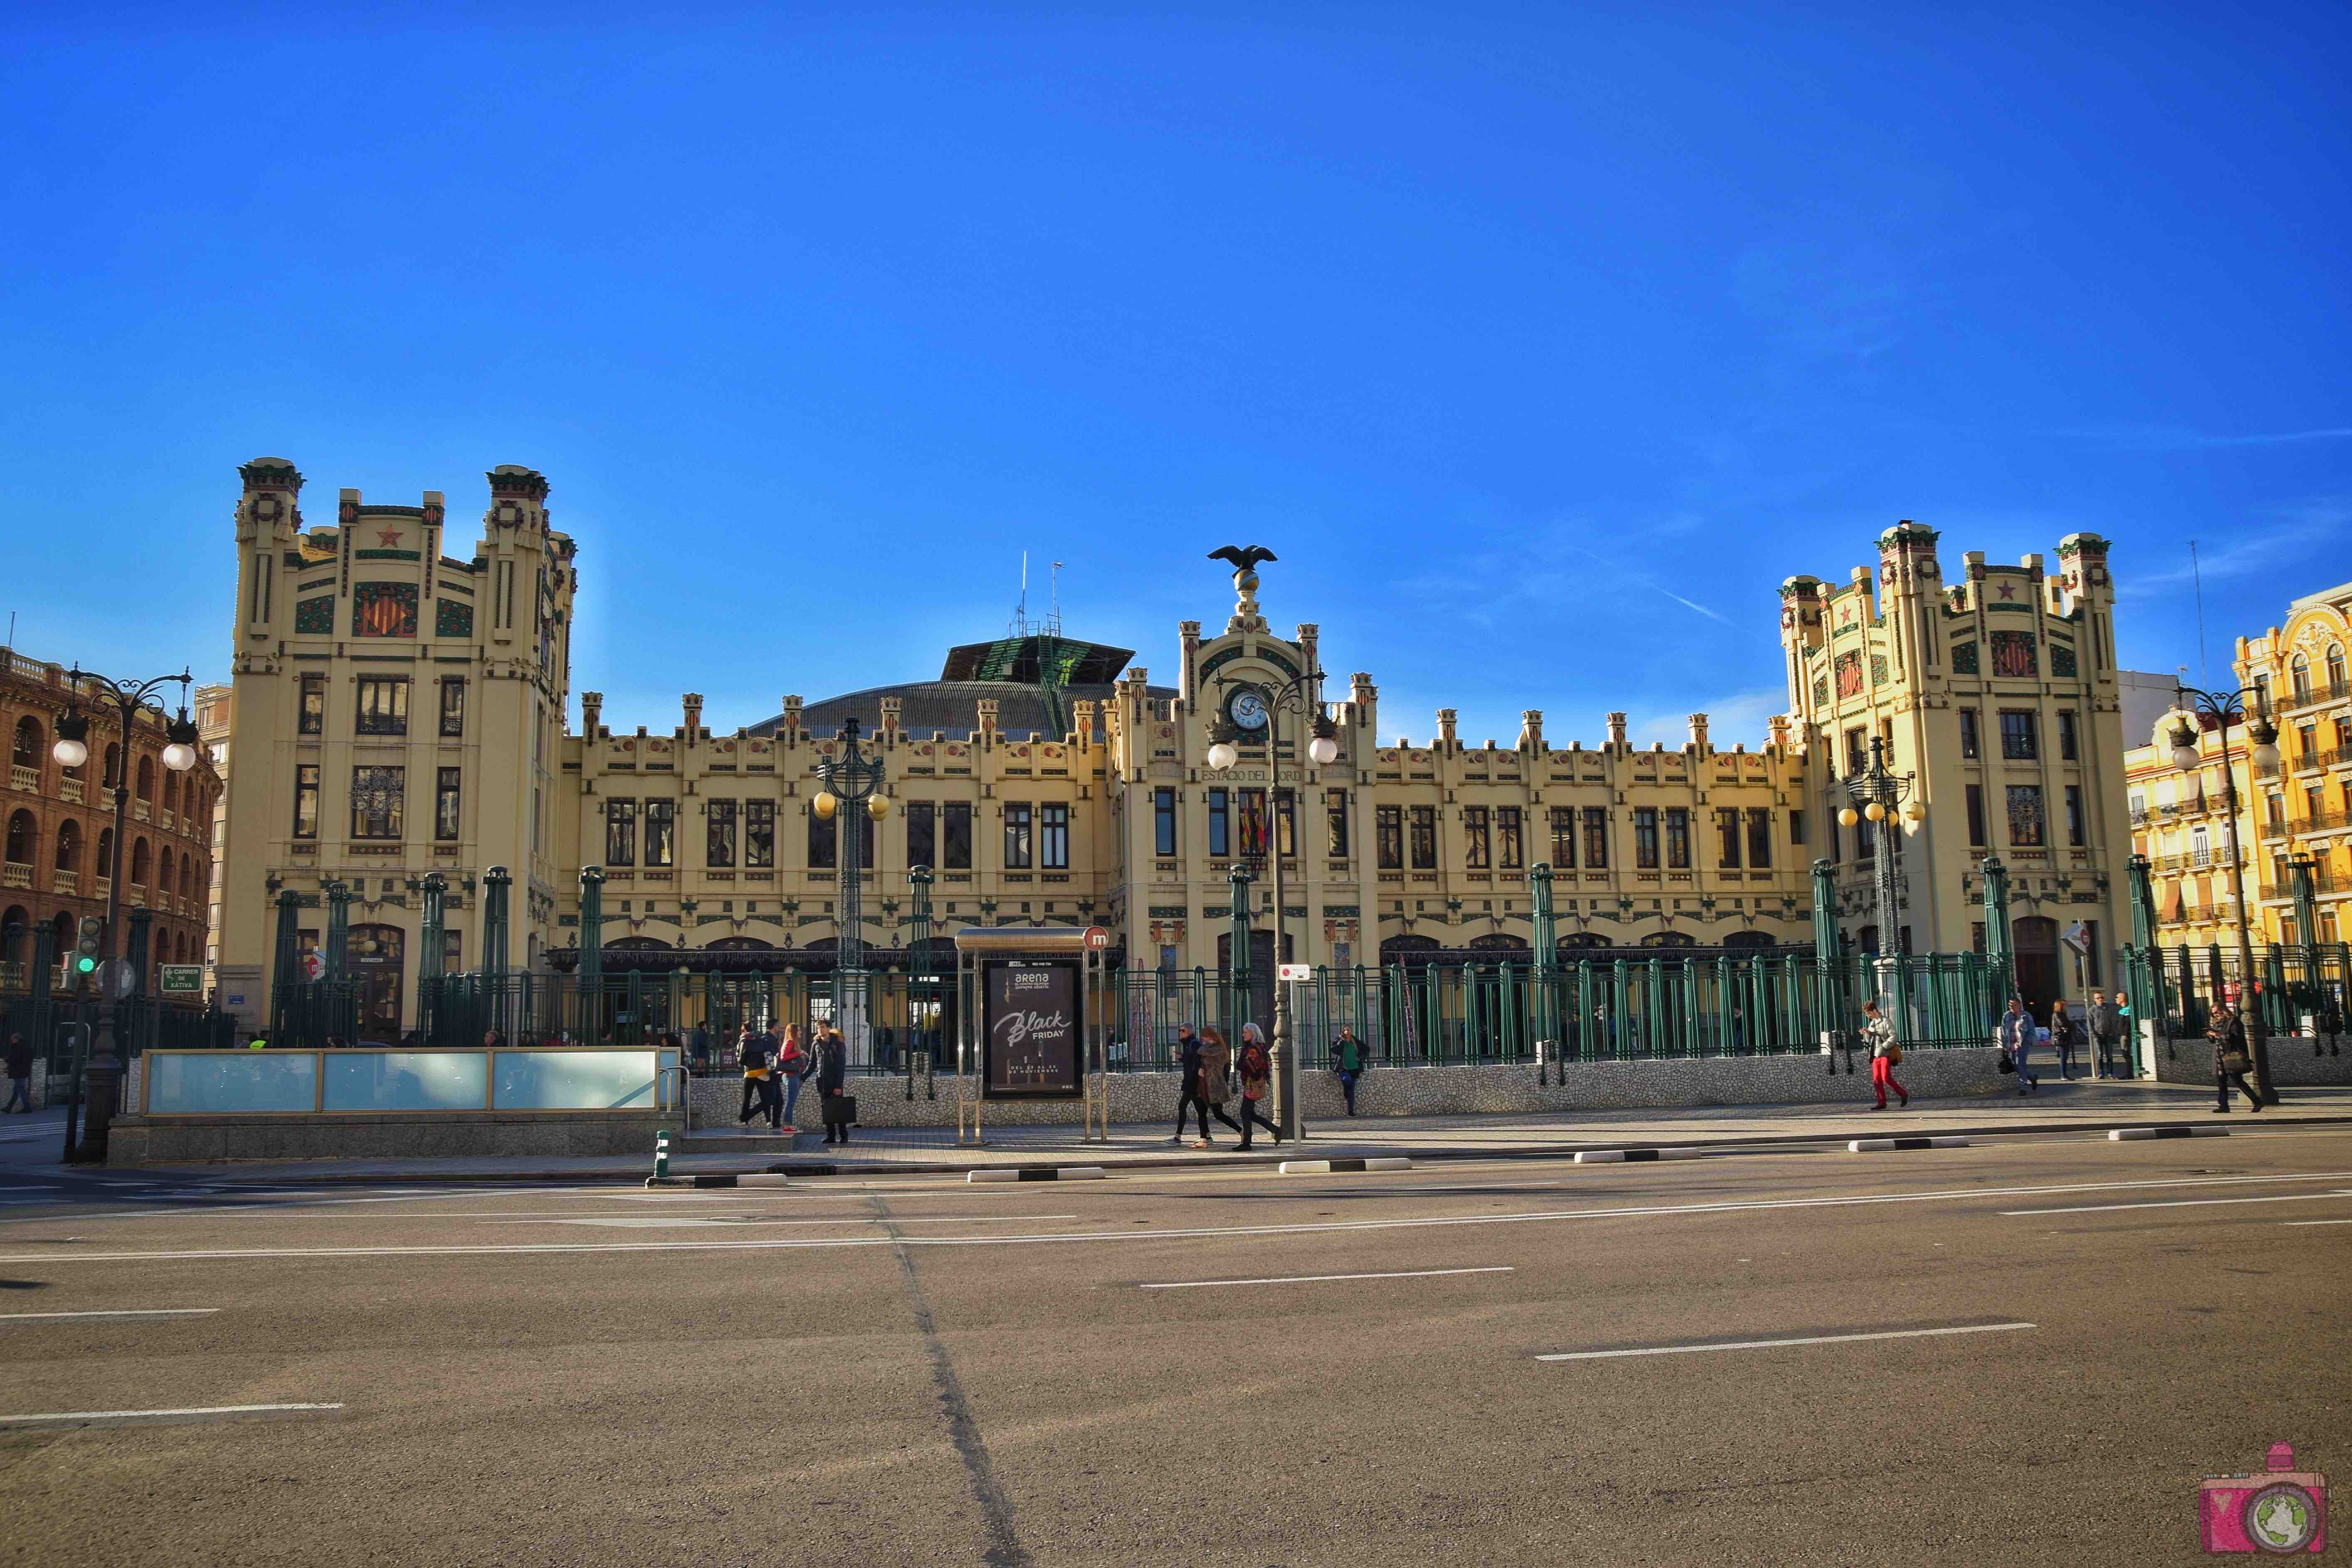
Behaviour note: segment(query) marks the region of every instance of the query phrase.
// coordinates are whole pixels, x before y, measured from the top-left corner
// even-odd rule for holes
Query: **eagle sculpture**
[[[1257,563],[1264,561],[1275,561],[1277,558],[1275,553],[1263,546],[1254,545],[1245,547],[1228,545],[1210,553],[1208,559],[1230,561],[1237,574],[1250,572]]]

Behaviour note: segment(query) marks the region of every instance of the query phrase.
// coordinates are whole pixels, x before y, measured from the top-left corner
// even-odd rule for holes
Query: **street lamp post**
[[[1899,1038],[1909,1019],[1904,998],[1896,997],[1895,981],[1900,973],[1896,865],[1904,821],[1920,822],[1927,814],[1924,803],[1912,798],[1916,788],[1917,773],[1895,774],[1886,765],[1887,744],[1883,737],[1872,737],[1869,764],[1843,780],[1851,803],[1838,812],[1838,821],[1849,828],[1866,819],[1877,827],[1878,846],[1874,871],[1877,913],[1880,988],[1888,1020]]]
[[[80,695],[89,686],[116,707],[121,737],[112,779],[114,817],[105,921],[106,945],[119,963],[125,954],[120,918],[134,723],[138,714],[159,689],[176,681],[182,688],[178,716],[164,723],[166,742],[161,759],[173,772],[184,773],[195,766],[199,731],[187,716],[186,698],[192,677],[191,671],[137,683],[81,672],[77,663],[68,675],[68,688],[77,698],[58,718],[53,756],[65,768],[79,768],[88,761],[89,720],[78,705]],[[111,1121],[123,1069],[115,1052],[122,985],[119,971],[111,969],[84,1075],[86,1117],[74,1159],[87,1163],[104,1162]],[[77,976],[78,991],[88,977]]]
[[[1336,728],[1319,700],[1322,670],[1310,667],[1286,681],[1263,683],[1218,678],[1221,699],[1206,759],[1213,769],[1230,769],[1239,759],[1239,743],[1263,736],[1269,758],[1270,853],[1274,925],[1273,963],[1276,966],[1272,1042],[1276,1097],[1276,1124],[1286,1138],[1302,1137],[1298,1108],[1298,1066],[1286,988],[1278,976],[1286,925],[1281,775],[1281,718],[1286,712],[1307,720],[1312,735],[1305,750],[1316,766],[1328,765],[1337,756]],[[1294,790],[1289,821],[1297,832],[1297,792]],[[1237,972],[1247,964],[1247,955],[1237,950],[1233,959]]]
[[[864,966],[861,897],[861,852],[864,835],[856,814],[862,809],[877,826],[888,815],[889,799],[880,791],[884,775],[883,758],[859,751],[859,721],[852,716],[843,720],[840,754],[821,759],[816,766],[822,788],[811,805],[820,819],[831,821],[846,807],[836,859],[841,883],[833,998],[835,1027],[848,1023],[843,1031],[857,1061],[866,1060],[867,1045],[863,991]]]
[[[2219,731],[2232,896],[2239,961],[2239,991],[2256,1091],[2266,1105],[2279,1103],[2269,1074],[2268,1032],[2260,1007],[2245,1007],[2254,997],[2252,955],[2239,829],[2240,800],[2230,758],[2230,730],[2234,721],[2246,724],[2249,761],[2256,767],[2275,766],[2279,759],[2276,730],[2264,711],[2262,695],[2254,692],[2255,706],[2250,708],[2245,700],[2252,687],[2213,692],[2182,685],[2178,688],[2180,709],[2197,716],[2194,729],[2186,718],[2177,722],[2170,735],[2173,762],[2181,772],[2201,771],[2204,762],[2197,731],[2210,727]]]

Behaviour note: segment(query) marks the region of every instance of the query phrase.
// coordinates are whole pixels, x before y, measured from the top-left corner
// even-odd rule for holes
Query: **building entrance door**
[[[2028,916],[2014,921],[2013,936],[2018,989],[2037,1020],[2046,1020],[2050,1003],[2059,996],[2062,980],[2057,922],[2048,917]]]
[[[350,1043],[396,1044],[401,1038],[404,964],[404,934],[400,927],[387,925],[354,925],[349,932],[346,964],[355,989],[359,1038]]]

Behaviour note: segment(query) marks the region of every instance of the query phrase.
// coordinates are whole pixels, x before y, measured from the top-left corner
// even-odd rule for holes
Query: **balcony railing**
[[[70,896],[79,894],[79,871],[59,869],[53,872],[52,889],[56,894]]]
[[[11,764],[10,779],[12,789],[25,792],[37,792],[39,788],[39,772],[37,768]]]
[[[60,782],[60,800],[69,803],[80,803],[84,799],[84,785],[81,779],[71,778],[65,778]]]
[[[0,885],[7,888],[29,890],[31,886],[31,864],[9,862],[0,865]]]
[[[2279,712],[2289,712],[2329,703],[2346,701],[2352,694],[2352,683],[2342,681],[2312,684],[2309,687],[2292,688],[2278,698],[2276,706]]]
[[[2208,850],[2181,852],[2151,859],[2150,869],[2155,873],[2193,873],[2229,868],[2231,862],[2227,850]],[[2242,846],[2237,862],[2241,867],[2250,864],[2250,858]]]

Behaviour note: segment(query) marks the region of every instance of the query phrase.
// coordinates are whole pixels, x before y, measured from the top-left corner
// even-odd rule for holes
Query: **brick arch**
[[[41,769],[47,756],[46,733],[40,720],[34,715],[22,716],[15,726],[12,747],[12,761],[15,766]]]
[[[68,816],[58,824],[53,862],[55,871],[71,873],[79,872],[82,843],[82,830],[79,820]]]
[[[38,848],[39,833],[37,819],[29,810],[18,809],[8,816],[5,832],[5,860],[7,863],[30,865]]]
[[[152,756],[142,755],[137,760],[135,799],[152,803],[154,797],[154,759]]]
[[[135,840],[131,848],[130,862],[129,882],[133,886],[148,886],[152,870],[152,852],[148,840],[142,835]]]

